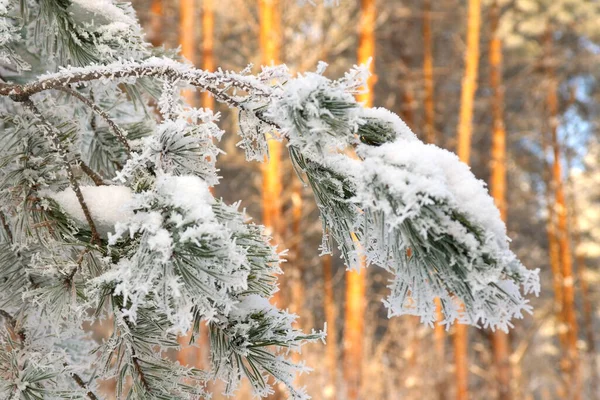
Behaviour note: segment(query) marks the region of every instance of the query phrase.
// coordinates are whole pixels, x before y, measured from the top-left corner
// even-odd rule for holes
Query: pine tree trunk
[[[195,33],[196,11],[196,0],[180,0],[180,29],[179,38],[181,49],[181,54],[194,65],[196,61],[196,37]],[[196,105],[196,91],[192,90],[183,90],[183,96],[190,105]]]
[[[185,58],[193,63],[195,62],[195,53],[196,39],[194,25],[194,21],[196,13],[196,0],[180,0],[180,6],[179,13],[180,21],[179,40],[182,54]],[[199,348],[194,346],[189,345],[192,333],[192,331],[185,336],[182,336],[177,339],[182,349],[179,350],[177,358],[181,365],[192,367],[199,367],[201,362],[201,354]],[[195,105],[196,95],[196,91],[192,90],[186,90],[181,93],[190,105]]]
[[[269,157],[262,165],[262,191],[263,223],[276,242],[282,243],[282,194],[283,196],[281,176],[282,143],[275,140],[268,140],[268,147]],[[279,64],[280,39],[279,20],[279,0],[258,0],[259,8],[261,61],[264,66]],[[285,297],[281,292],[285,287],[284,275],[278,277],[280,291],[273,296],[272,302],[280,308],[285,308]],[[271,399],[285,399],[284,390],[280,386],[275,386],[275,392]]]
[[[214,5],[213,0],[202,0],[202,7],[202,69],[209,71],[215,71],[214,48]],[[210,340],[207,329],[201,325],[198,341],[201,349],[200,360],[201,367],[206,368],[210,362]],[[213,110],[215,105],[214,98],[206,91],[201,93],[201,106],[205,108]]]
[[[433,43],[432,26],[432,7],[431,0],[424,0],[423,5],[423,45],[424,49],[423,70],[423,75],[425,95],[424,103],[425,108],[424,129],[426,142],[436,144],[437,140],[437,136],[435,128],[435,96]],[[436,297],[436,309],[437,323],[434,328],[434,339],[435,345],[436,363],[443,368],[437,373],[436,390],[438,399],[442,400],[447,398],[447,386],[445,369],[446,361],[445,348],[446,333],[444,326],[439,323],[443,320],[441,301]]]
[[[203,0],[202,17],[202,69],[209,71],[215,71],[214,48],[214,0]],[[210,109],[214,109],[214,98],[206,91],[202,93],[202,107]]]
[[[481,15],[481,4],[480,0],[468,0],[468,7],[467,36],[467,46],[465,52],[465,70],[462,82],[462,86],[458,132],[458,139],[457,154],[463,162],[469,163],[471,147],[472,125],[474,105],[474,98],[477,86],[479,55],[480,55],[479,46]]]
[[[435,298],[436,308],[436,312],[437,322],[434,328],[435,351],[436,357],[436,365],[440,365],[440,370],[436,372],[437,376],[436,383],[437,399],[443,400],[448,398],[447,393],[446,359],[446,333],[444,325],[440,323],[443,319],[442,306],[439,298]]]
[[[348,392],[346,397],[350,400],[355,400],[359,398],[361,379],[361,366],[363,362],[363,344],[365,328],[364,322],[366,283],[367,272],[363,271],[349,271],[346,276],[346,302],[344,336],[344,375]],[[375,54],[375,0],[361,0],[361,14],[359,26],[358,64],[362,64],[373,58]],[[368,81],[368,92],[358,95],[358,101],[363,102],[368,108],[373,106],[373,97],[374,75]],[[374,68],[374,63],[370,62],[370,69],[373,74]]]
[[[581,398],[581,382],[579,374],[579,365],[577,345],[577,323],[575,307],[574,282],[572,267],[572,258],[569,241],[568,223],[561,164],[561,152],[558,137],[558,124],[559,120],[558,105],[558,85],[553,66],[552,35],[552,30],[548,29],[545,37],[547,78],[548,82],[547,105],[550,122],[551,141],[553,152],[552,178],[555,198],[554,205],[557,223],[556,231],[557,235],[562,276],[563,304],[562,312],[565,325],[567,346],[563,363],[567,378],[567,398],[577,400]]]
[[[415,100],[414,91],[411,82],[405,82],[402,97],[402,107],[401,116],[404,121],[408,127],[414,130],[415,128],[415,114],[414,110]]]
[[[362,271],[349,271],[346,275],[346,302],[344,334],[344,375],[348,392],[347,398],[351,400],[355,400],[359,398],[362,373],[364,337],[365,332],[364,319],[366,301],[365,297],[366,289],[366,278],[367,272],[364,268]]]
[[[457,153],[462,162],[469,163],[470,157],[474,100],[477,84],[479,56],[479,45],[481,10],[481,0],[468,0],[467,47],[465,53],[465,71],[463,77],[458,130],[458,138]],[[468,330],[466,325],[457,324],[454,337],[456,382],[457,387],[456,396],[457,400],[465,400],[469,398],[468,382],[469,378],[468,363]]]
[[[338,336],[337,319],[337,308],[335,303],[333,277],[332,264],[332,255],[326,255],[322,257],[324,285],[324,310],[327,327],[326,358],[326,365],[329,376],[330,386],[325,389],[332,394],[328,398],[336,399],[337,392],[338,370],[338,345],[337,340]]]
[[[290,311],[295,314],[300,316],[302,322],[307,320],[303,318],[305,291],[303,281],[303,264],[301,244],[302,242],[301,238],[302,234],[301,230],[303,213],[303,200],[302,195],[303,187],[302,183],[299,179],[295,179],[292,185],[291,203],[292,223],[289,241],[290,251],[290,262],[288,268],[289,279],[291,292],[289,298],[289,303]]]
[[[425,138],[428,143],[436,144],[436,134],[435,127],[434,78],[433,53],[433,43],[431,23],[431,0],[423,0],[423,43],[424,47],[423,74],[425,94],[424,104],[425,108],[425,121],[424,128]]]
[[[563,305],[562,272],[560,266],[560,258],[559,247],[556,232],[556,218],[553,198],[554,196],[552,180],[552,164],[545,162],[544,178],[546,189],[545,195],[547,207],[547,233],[550,265],[553,279],[554,302],[553,309],[555,316],[560,346],[562,350],[566,348],[566,335],[562,326],[564,325],[562,308]],[[542,147],[545,153],[550,148],[550,144],[545,134],[542,134]]]
[[[567,168],[569,172],[570,195],[570,215],[572,223],[573,247],[575,251],[575,268],[579,282],[581,296],[583,308],[583,322],[588,355],[590,363],[590,383],[591,393],[600,393],[600,386],[599,381],[594,328],[594,311],[593,304],[590,298],[588,277],[586,272],[587,268],[586,261],[586,254],[579,249],[581,242],[581,232],[579,226],[579,215],[575,188],[570,177],[570,173],[572,166],[571,157],[567,156]]]
[[[154,46],[160,46],[164,42],[162,33],[163,17],[163,0],[152,0],[150,10],[149,39],[150,43]]]
[[[280,141],[268,140],[269,161],[263,164],[262,176],[263,180],[262,187],[263,222],[276,241],[280,243],[282,226],[281,221],[282,199],[281,167],[282,145]],[[279,39],[280,35],[279,28],[278,0],[259,0],[260,42],[262,64],[266,66],[279,63]],[[282,308],[283,297],[278,291],[272,300]],[[280,275],[280,289],[284,286]]]
[[[490,190],[496,205],[500,209],[501,218],[506,222],[507,213],[506,208],[506,134],[503,115],[504,99],[502,81],[502,42],[498,34],[499,16],[499,4],[494,0],[490,12],[490,26],[491,32],[489,46],[490,84],[493,93],[492,106],[493,129],[492,134],[491,175]],[[492,334],[492,343],[495,368],[498,398],[500,400],[509,400],[513,398],[511,388],[510,344],[508,334],[501,331],[497,331]]]

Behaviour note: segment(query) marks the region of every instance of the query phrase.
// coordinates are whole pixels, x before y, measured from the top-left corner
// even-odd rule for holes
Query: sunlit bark
[[[462,86],[457,144],[457,153],[462,162],[469,163],[470,158],[474,101],[477,84],[479,57],[480,53],[479,46],[481,15],[481,0],[468,0],[467,35],[467,46],[465,52],[465,69],[462,82]],[[456,386],[456,399],[465,400],[469,398],[469,391],[468,382],[469,378],[468,363],[468,330],[466,325],[457,324],[454,335]]]

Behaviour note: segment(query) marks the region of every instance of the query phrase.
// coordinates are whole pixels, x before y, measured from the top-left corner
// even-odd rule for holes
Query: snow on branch
[[[435,146],[421,143],[399,117],[386,110],[362,108],[348,93],[343,82],[335,82],[316,74],[308,74],[286,84],[284,91],[273,103],[266,115],[274,120],[289,139],[290,154],[298,169],[306,174],[322,214],[325,239],[332,238],[337,242],[349,268],[360,268],[363,254],[367,261],[391,271],[395,277],[390,285],[391,295],[386,301],[391,315],[410,314],[420,316],[423,322],[432,324],[436,321],[434,299],[440,297],[446,325],[458,322],[507,330],[514,318],[532,310],[523,294],[539,292],[538,271],[528,271],[509,249],[504,223],[485,187],[456,156]],[[359,159],[347,155],[349,149],[354,149]],[[326,240],[323,247],[326,253],[331,250]],[[358,237],[362,246],[357,246],[353,234]]]

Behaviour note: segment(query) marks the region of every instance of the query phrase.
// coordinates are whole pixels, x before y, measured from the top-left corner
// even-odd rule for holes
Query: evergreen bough
[[[338,81],[323,77],[324,64],[314,73],[292,76],[285,66],[265,68],[259,73],[199,70],[146,43],[130,4],[115,1],[53,0],[0,0],[0,222],[0,397],[7,399],[99,399],[98,381],[115,378],[118,399],[186,399],[206,395],[205,383],[216,378],[225,381],[227,394],[233,394],[244,376],[259,396],[271,394],[273,380],[286,384],[293,399],[309,398],[292,384],[297,372],[308,369],[286,357],[307,342],[323,339],[325,332],[303,333],[293,326],[296,317],[270,304],[281,259],[261,225],[252,224],[238,207],[214,198],[209,188],[219,183],[215,163],[220,151],[215,144],[223,133],[212,110],[192,108],[179,96],[183,87],[210,92],[216,100],[240,111],[240,145],[249,160],[263,161],[267,155],[266,140],[285,140],[299,178],[313,189],[323,225],[323,254],[338,246],[348,269],[372,263],[394,273],[386,303],[391,315],[414,314],[430,325],[435,322],[434,298],[440,297],[447,325],[459,322],[508,329],[511,319],[531,309],[523,295],[539,290],[537,272],[525,269],[509,249],[504,226],[485,188],[453,154],[419,141],[397,116],[382,109],[365,109],[353,96],[364,87],[367,69],[355,67]],[[164,354],[179,347],[176,337],[192,330],[194,341],[201,329],[209,330],[211,367],[205,371],[177,364]],[[112,321],[112,335],[100,344],[90,339],[85,327],[102,320]]]

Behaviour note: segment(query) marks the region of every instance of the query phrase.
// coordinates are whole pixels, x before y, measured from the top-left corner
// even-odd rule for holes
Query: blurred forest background
[[[230,202],[241,199],[250,216],[268,226],[277,242],[289,250],[276,301],[300,316],[299,323],[305,329],[327,325],[328,343],[309,345],[301,356],[315,371],[298,379],[315,399],[460,399],[600,399],[598,352],[600,288],[600,146],[599,141],[600,1],[590,0],[342,0],[334,7],[293,0],[133,0],[134,5],[152,43],[181,51],[183,56],[200,68],[241,70],[251,63],[257,71],[260,65],[283,62],[296,72],[315,70],[319,59],[329,63],[326,75],[337,78],[353,65],[372,59],[371,93],[360,99],[369,105],[383,106],[399,114],[421,139],[455,152],[487,183],[505,218],[513,249],[528,268],[540,268],[544,286],[541,296],[532,300],[536,313],[516,322],[509,335],[459,325],[451,328],[422,326],[414,317],[387,317],[382,305],[388,278],[380,268],[347,274],[339,257],[318,257],[322,230],[313,198],[296,177],[281,143],[270,144],[271,159],[268,165],[246,163],[233,134],[224,136],[219,164],[223,178],[215,193]],[[237,130],[236,116],[205,94],[190,92],[185,95],[196,105],[221,110],[223,127],[230,132]],[[206,352],[188,349],[177,355],[182,362],[202,367]],[[252,398],[248,391],[241,390],[238,399]],[[272,398],[286,398],[283,389]]]

